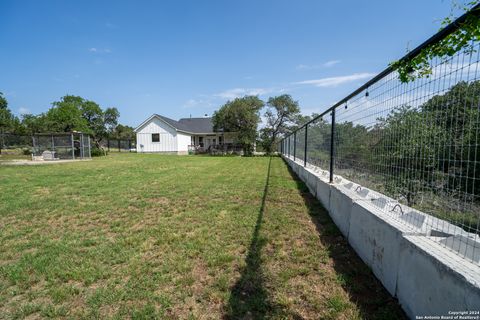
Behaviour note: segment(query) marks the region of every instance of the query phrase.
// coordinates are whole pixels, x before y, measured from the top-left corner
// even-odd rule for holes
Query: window
[[[199,137],[199,143],[200,147],[203,147],[204,145],[203,141],[203,137]]]
[[[160,134],[158,133],[153,133],[152,136],[152,142],[160,142]]]

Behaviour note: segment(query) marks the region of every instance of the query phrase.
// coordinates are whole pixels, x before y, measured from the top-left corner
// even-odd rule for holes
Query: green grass
[[[305,318],[315,319],[396,318],[402,318],[403,314],[369,270],[351,250],[319,203],[309,194],[304,184],[294,177],[280,158],[257,157],[253,158],[143,155],[117,154],[87,162],[34,166],[0,167],[0,318],[127,318],[138,319],[169,318],[294,319]]]

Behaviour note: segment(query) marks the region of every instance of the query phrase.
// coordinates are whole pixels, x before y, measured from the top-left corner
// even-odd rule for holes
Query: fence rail
[[[480,42],[471,42],[468,50],[461,51],[446,59],[435,58],[430,61],[432,72],[429,77],[420,77],[407,83],[401,82],[397,73],[391,66],[334,105],[281,140],[279,150],[283,155],[290,157],[315,170],[328,171],[330,183],[335,183],[335,177],[351,182],[384,196],[385,204],[381,208],[385,214],[398,216],[399,220],[415,228],[420,226],[442,231],[446,238],[439,241],[457,253],[480,264]],[[456,30],[467,17],[464,15],[401,59],[411,59],[427,46],[437,43]],[[478,4],[470,14],[479,15]]]

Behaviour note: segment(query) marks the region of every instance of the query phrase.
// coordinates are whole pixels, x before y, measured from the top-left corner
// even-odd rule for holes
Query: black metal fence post
[[[330,177],[329,179],[330,183],[333,183],[334,177],[334,145],[335,125],[335,109],[334,107],[331,114],[332,118],[331,130],[330,157]]]
[[[305,129],[305,133],[304,150],[304,167],[308,166],[307,165],[307,147],[308,131],[308,124],[306,124]]]
[[[107,149],[109,153],[110,151],[110,141],[111,140],[107,139]]]
[[[119,139],[117,142],[118,148],[118,152],[121,152],[121,142]]]

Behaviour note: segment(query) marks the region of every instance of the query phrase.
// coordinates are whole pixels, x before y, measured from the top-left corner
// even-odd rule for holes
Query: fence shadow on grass
[[[245,260],[247,265],[241,270],[241,276],[232,288],[230,297],[226,311],[225,319],[263,319],[273,314],[281,312],[281,308],[273,303],[264,285],[264,275],[262,269],[262,259],[261,252],[267,241],[260,233],[264,214],[266,201],[268,194],[272,157],[269,160],[266,180],[260,207],[248,252]]]
[[[355,304],[360,311],[362,318],[369,319],[408,319],[396,300],[387,292],[378,279],[376,279],[369,267],[364,263],[350,246],[319,201],[311,194],[304,182],[300,180],[293,170],[286,164],[291,176],[295,181],[298,189],[308,210],[311,220],[315,225],[320,239],[329,252],[329,256],[333,261],[333,265],[338,277],[339,282],[348,293],[351,302]]]
[[[240,279],[236,282],[231,291],[227,312],[225,319],[238,319],[247,318],[260,319],[265,317],[267,311],[270,307],[268,294],[264,286],[264,278],[261,266],[262,260],[261,251],[267,241],[259,235],[263,219],[270,178],[271,158],[269,160],[267,174],[261,204],[249,249],[246,258],[246,265],[242,270]]]

